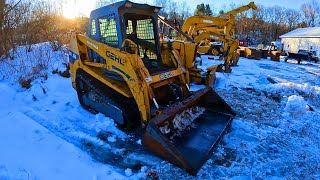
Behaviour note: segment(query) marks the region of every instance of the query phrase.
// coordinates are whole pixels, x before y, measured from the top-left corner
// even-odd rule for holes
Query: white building
[[[282,44],[283,44],[283,50],[288,52],[297,53],[300,49],[304,50],[315,51],[316,55],[320,57],[320,27],[309,27],[307,28],[299,28],[297,29],[280,36]]]

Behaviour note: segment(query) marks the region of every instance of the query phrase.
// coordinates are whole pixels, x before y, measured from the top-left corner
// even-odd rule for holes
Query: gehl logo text
[[[121,64],[121,65],[125,65],[124,64],[121,58],[119,57],[121,56],[117,56],[113,53],[109,51],[106,51],[106,56],[112,60],[117,62]]]

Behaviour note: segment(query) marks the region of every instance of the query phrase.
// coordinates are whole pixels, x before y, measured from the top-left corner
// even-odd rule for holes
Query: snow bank
[[[291,83],[281,83],[275,84],[265,90],[274,94],[278,94],[278,96],[283,97],[281,96],[288,97],[289,97],[288,108],[290,108],[291,104],[292,103],[297,102],[297,103],[310,105],[317,111],[320,107],[320,88],[317,86],[312,86],[308,83],[300,84],[289,82]],[[305,99],[302,101],[303,97]],[[292,96],[291,98],[288,96]],[[300,99],[301,101],[298,100]],[[299,108],[302,109],[304,108]]]
[[[284,94],[291,94],[297,92],[301,94],[303,94],[311,96],[315,96],[318,94],[320,94],[320,88],[318,91],[315,86],[311,86],[309,83],[301,84],[294,83],[290,82],[291,83],[282,83],[274,84],[273,87],[272,92]]]
[[[15,49],[15,58],[12,60],[8,58],[0,61],[0,79],[6,79],[15,82],[19,80],[19,78],[30,79],[34,80],[39,77],[45,77],[54,70],[60,71],[64,71],[68,62],[68,57],[65,53],[65,49],[57,51],[53,51],[50,43],[41,43],[32,45],[32,49],[30,53],[25,46],[20,46]]]

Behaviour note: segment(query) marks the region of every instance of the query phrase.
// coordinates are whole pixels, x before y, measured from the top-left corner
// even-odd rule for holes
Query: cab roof
[[[144,9],[148,10],[148,9],[153,11],[156,9],[160,10],[161,8],[162,7],[153,6],[146,4],[142,4],[136,3],[129,1],[120,1],[115,3],[93,10],[90,14],[90,18],[96,18],[94,17],[104,16],[104,15],[113,13],[118,14],[119,10],[120,10],[123,8],[131,8]]]

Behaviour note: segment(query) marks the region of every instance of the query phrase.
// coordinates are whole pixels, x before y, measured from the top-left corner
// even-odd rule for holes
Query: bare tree
[[[286,9],[285,13],[286,19],[286,23],[288,27],[289,32],[290,31],[296,28],[301,20],[301,15],[298,11],[291,9]]]
[[[153,3],[155,5],[161,7],[161,9],[159,13],[160,15],[165,17],[168,18],[169,4],[173,1],[171,0],[154,0]]]
[[[162,7],[161,12],[160,10],[160,15],[163,16],[172,21],[179,22],[181,25],[185,19],[190,16],[190,7],[188,6],[186,1],[176,2],[172,0],[154,0],[153,3],[157,6]]]
[[[260,5],[258,10],[254,12],[256,16],[255,20],[248,18],[252,16],[252,12],[248,11],[244,13],[240,13],[236,18],[236,31],[238,35],[241,39],[245,39],[250,42],[257,43],[263,43],[267,44],[273,41],[278,39],[281,35],[286,33],[291,30],[296,28],[301,22],[300,17],[299,19],[300,14],[299,12],[291,9],[282,8],[278,6],[268,7],[264,7]]]
[[[18,1],[11,0],[11,1],[4,0],[0,0],[0,33],[0,58],[3,54],[5,58],[9,57],[12,59],[14,58],[15,48],[17,44],[17,42],[21,41],[22,36],[18,33],[19,27],[21,26],[23,17],[28,10],[28,5],[20,0]],[[9,53],[9,50],[11,50],[11,53]]]
[[[179,2],[178,5],[178,10],[177,10],[179,17],[180,20],[183,21],[188,17],[191,15],[190,12],[190,8],[187,4],[186,1],[181,1],[183,2]]]
[[[310,27],[313,27],[317,25],[315,20],[319,18],[320,10],[319,4],[317,0],[312,0],[311,2],[303,4],[301,7],[302,13],[303,11],[304,19],[305,23]]]

